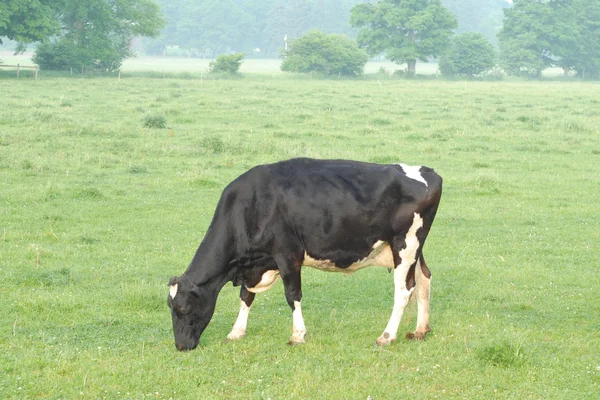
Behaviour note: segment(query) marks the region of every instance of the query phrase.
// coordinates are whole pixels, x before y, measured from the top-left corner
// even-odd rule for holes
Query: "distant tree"
[[[164,23],[158,7],[152,0],[57,0],[62,3],[59,18],[63,26],[62,34],[51,42],[42,43],[37,49],[33,60],[43,68],[56,68],[65,69],[84,66],[89,69],[114,70],[118,69],[124,60],[132,55],[130,48],[131,41],[134,36],[156,36]]]
[[[244,53],[234,53],[236,54],[220,55],[218,56],[215,61],[211,61],[209,64],[209,72],[213,73],[217,72],[221,72],[233,74],[237,73],[240,67],[242,62],[245,55]]]
[[[352,26],[361,28],[357,37],[358,42],[361,46],[365,47],[370,55],[385,53],[387,58],[397,63],[407,63],[409,76],[415,74],[417,60],[426,61],[431,57],[438,57],[446,48],[457,24],[456,17],[445,8],[439,0],[382,0],[372,4],[360,4],[352,8],[350,21]]]
[[[451,12],[457,16],[458,24],[457,33],[475,32],[482,33],[493,45],[497,44],[497,35],[501,28],[504,16],[503,9],[510,6],[509,2],[505,0],[442,0],[442,4]]]
[[[189,50],[190,55],[206,56],[234,51],[241,51],[259,57],[278,57],[284,45],[283,39],[286,34],[289,40],[296,39],[312,29],[319,29],[325,32],[350,34],[354,33],[348,21],[349,10],[355,5],[365,0],[177,0],[157,0],[169,24],[156,41],[143,40],[145,50],[155,53],[174,45]]]
[[[270,7],[266,16],[266,24],[264,33],[262,39],[262,44],[265,54],[272,57],[278,57],[284,47],[284,38],[288,33],[288,25],[289,27],[285,4],[278,2]]]
[[[356,42],[342,35],[334,34],[328,34],[315,30],[308,33],[302,37],[291,41],[288,50],[283,52],[284,60],[281,66],[281,71],[296,72],[319,72],[328,75],[361,75],[369,56],[363,50],[359,48]]]
[[[504,26],[499,35],[501,64],[508,72],[515,75],[524,74],[540,77],[543,70],[552,66],[562,67],[566,73],[573,68],[580,77],[600,77],[600,3],[596,0],[555,0],[551,1],[529,0],[516,0],[512,7],[505,10]]]
[[[44,40],[51,36],[60,33],[60,21],[55,18],[56,14],[57,0],[3,0],[0,3],[0,44],[2,44],[2,37],[6,37],[19,43],[18,52],[25,51],[25,44]]]
[[[451,44],[448,49],[440,59],[439,66],[441,73],[448,76],[456,75],[457,74],[471,76],[490,70],[495,65],[495,50],[493,46],[482,33],[464,33],[454,37]]]
[[[501,65],[509,74],[516,75],[526,74],[535,77],[540,77],[543,70],[553,65],[551,34],[556,25],[552,11],[547,5],[537,0],[517,0],[512,7],[504,10],[505,16],[504,25],[499,34],[500,57]]]
[[[570,69],[575,70],[578,77],[600,79],[600,3],[596,0],[556,0],[548,4],[556,16],[557,26],[553,33],[553,52],[558,58],[556,64],[564,69],[565,75]]]

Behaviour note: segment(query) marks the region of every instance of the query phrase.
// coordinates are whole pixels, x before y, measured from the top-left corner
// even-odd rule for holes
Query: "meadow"
[[[600,86],[589,82],[454,82],[426,80],[324,80],[248,75],[242,79],[46,78],[0,81],[0,398],[321,399],[596,399],[600,390],[600,286],[598,253],[600,240]],[[304,269],[302,305],[308,332],[306,345],[287,346],[293,320],[280,283],[255,299],[245,340],[225,343],[237,313],[239,289],[227,284],[219,297],[216,312],[196,351],[176,352],[167,299],[169,277],[184,272],[206,230],[223,187],[251,166],[298,156],[337,158],[431,166],[444,177],[444,195],[424,252],[432,273],[432,333],[422,342],[397,341],[384,349],[374,344],[391,314],[394,279],[383,267],[363,270],[349,276]],[[409,306],[399,332],[415,328],[415,304]]]

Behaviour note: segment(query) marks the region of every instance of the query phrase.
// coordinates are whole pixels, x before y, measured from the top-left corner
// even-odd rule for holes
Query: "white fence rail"
[[[16,75],[18,79],[20,76],[20,70],[23,69],[33,69],[35,70],[34,74],[36,81],[38,78],[38,74],[39,66],[35,65],[36,66],[23,66],[19,64],[15,65],[10,65],[0,64],[0,68],[7,68],[16,69]]]

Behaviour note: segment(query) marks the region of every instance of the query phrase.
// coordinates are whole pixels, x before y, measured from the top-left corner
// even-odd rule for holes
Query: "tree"
[[[328,75],[361,75],[369,56],[363,50],[359,48],[356,42],[342,35],[334,34],[328,34],[315,30],[310,32],[298,39],[291,41],[288,50],[283,52],[285,59],[281,66],[281,71],[296,72],[319,72]]]
[[[502,66],[508,73],[514,75],[527,74],[531,76],[540,77],[543,70],[553,64],[551,38],[551,33],[555,26],[555,22],[550,8],[538,0],[517,0],[511,8],[504,9],[505,15],[504,25],[499,34],[500,56]]]
[[[439,65],[442,74],[450,76],[458,74],[472,76],[487,71],[493,67],[495,63],[495,50],[492,44],[486,38],[482,33],[464,33],[454,37],[448,51],[441,57]]]
[[[600,2],[592,0],[577,0],[567,1],[556,0],[549,4],[556,16],[557,26],[554,31],[555,41],[558,45],[553,47],[553,53],[559,57],[556,64],[565,70],[565,74],[571,69],[576,70],[578,77],[600,79]]]
[[[600,77],[600,2],[593,0],[554,0],[550,1],[530,0],[519,0],[514,3],[512,8],[506,9],[504,26],[499,35],[501,61],[504,68],[513,75],[524,74],[539,77],[544,69],[553,66],[560,66],[567,72],[571,69],[575,70],[579,76]]]
[[[236,54],[221,55],[216,58],[216,60],[209,63],[209,72],[213,73],[216,72],[221,72],[233,74],[237,73],[240,67],[242,62],[245,55],[244,53],[234,53]]]
[[[191,54],[207,56],[235,51],[245,52],[248,56],[253,55],[263,57],[278,57],[284,45],[284,38],[286,34],[289,40],[296,39],[314,28],[324,32],[352,34],[352,29],[349,24],[348,17],[351,7],[365,0],[156,0],[167,17],[168,25],[159,39],[153,42],[144,40],[145,48],[154,52],[163,50],[168,45],[189,49]]]
[[[3,0],[0,4],[0,44],[2,44],[2,37],[6,37],[19,43],[18,52],[25,51],[25,44],[44,40],[49,37],[60,32],[60,23],[55,17],[56,0]]]
[[[508,1],[504,0],[442,0],[442,4],[451,12],[457,16],[458,24],[457,33],[475,32],[482,33],[492,44],[497,44],[497,35],[502,27],[502,22],[504,15],[502,10],[510,5]]]
[[[370,55],[385,53],[387,58],[397,63],[407,63],[409,75],[415,75],[417,60],[426,61],[431,57],[437,57],[444,51],[457,24],[456,17],[445,8],[439,0],[381,0],[374,4],[360,4],[352,8],[350,21],[352,26],[361,28],[357,38],[359,44],[366,48]]]
[[[43,43],[39,46],[33,60],[43,68],[58,68],[65,69],[83,66],[94,69],[99,69],[112,71],[118,69],[124,59],[131,56],[130,44],[134,36],[156,36],[164,23],[158,7],[152,0],[58,0],[61,4],[59,17],[63,27],[62,33],[55,41]]]

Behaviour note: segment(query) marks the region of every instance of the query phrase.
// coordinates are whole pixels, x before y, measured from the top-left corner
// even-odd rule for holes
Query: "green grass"
[[[274,79],[270,76],[236,80],[153,79],[129,78],[0,80],[0,277],[0,398],[316,398],[339,399],[446,398],[593,399],[600,391],[600,279],[598,275],[600,167],[598,85],[560,82],[504,83],[412,81],[341,81]],[[222,291],[213,320],[194,352],[175,352],[166,300],[168,278],[183,273],[207,228],[223,186],[251,166],[296,156],[421,164],[434,167],[446,179],[442,203],[425,251],[432,273],[432,332],[425,342],[398,341],[386,349],[373,345],[392,312],[393,278],[385,269],[370,269],[348,276],[304,269],[303,308],[308,334],[305,346],[288,347],[292,321],[281,283],[255,300],[244,341],[224,343],[238,312],[238,289],[228,285]],[[164,115],[167,129],[144,127],[145,116]],[[412,304],[399,330],[414,329],[415,310]]]

